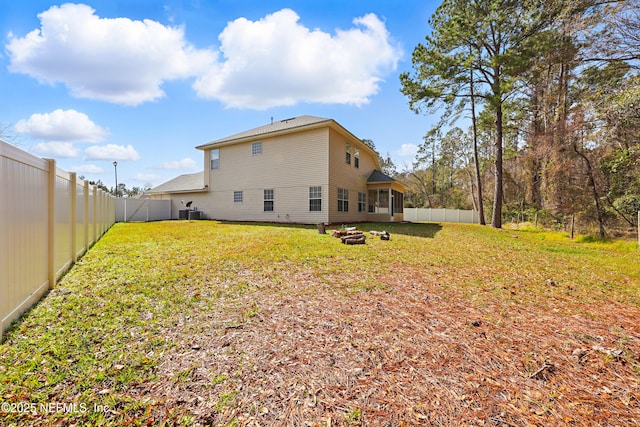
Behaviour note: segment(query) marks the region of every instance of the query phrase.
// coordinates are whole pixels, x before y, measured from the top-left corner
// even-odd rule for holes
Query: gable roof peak
[[[205,191],[206,187],[204,184],[204,172],[200,172],[180,175],[145,192],[145,194],[159,194],[166,193],[189,192]]]
[[[293,117],[277,121],[273,121],[269,124],[261,126],[251,129],[198,146],[197,149],[204,149],[209,148],[215,145],[237,141],[246,139],[259,137],[278,132],[284,132],[296,128],[308,126],[326,122],[332,122],[332,119],[307,115],[302,115],[304,116]]]

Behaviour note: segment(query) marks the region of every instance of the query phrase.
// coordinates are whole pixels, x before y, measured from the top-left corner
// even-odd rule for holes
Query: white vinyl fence
[[[171,200],[136,199],[132,198],[116,198],[116,222],[143,222],[163,220],[171,220]]]
[[[57,168],[55,160],[47,160],[36,157],[0,140],[0,337],[13,321],[40,299],[56,282],[115,222],[115,207],[114,198],[86,181],[77,178],[76,173],[63,171]]]
[[[445,222],[468,223],[478,223],[479,219],[478,212],[474,210],[435,209],[429,208],[404,208],[404,220],[412,222]]]

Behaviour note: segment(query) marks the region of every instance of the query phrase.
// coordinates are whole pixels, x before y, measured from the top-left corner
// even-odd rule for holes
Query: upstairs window
[[[210,158],[211,168],[212,170],[219,169],[219,149],[212,149],[210,153]]]
[[[274,190],[272,189],[265,189],[264,192],[264,211],[266,212],[270,212],[274,211]]]
[[[338,188],[338,212],[348,212],[349,208],[349,191],[346,189]]]
[[[262,153],[262,142],[258,141],[260,142],[253,142],[251,148],[252,155],[261,155]]]
[[[310,186],[309,189],[309,211],[313,212],[317,212],[322,211],[322,186]]]
[[[359,168],[359,159],[360,153],[358,148],[355,148],[354,151],[354,164],[355,168]]]
[[[347,164],[351,164],[351,144],[347,142],[346,147],[345,156],[345,160]]]
[[[243,192],[241,191],[234,191],[234,203],[242,203],[243,201]]]

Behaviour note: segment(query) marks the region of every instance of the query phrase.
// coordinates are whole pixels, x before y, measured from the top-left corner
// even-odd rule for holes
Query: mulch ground
[[[253,289],[237,298],[219,298],[205,309],[182,314],[180,323],[167,327],[165,337],[176,345],[162,355],[156,381],[131,389],[131,395],[152,405],[147,419],[158,422],[176,414],[188,415],[194,425],[301,426],[383,426],[442,425],[535,426],[561,425],[631,426],[640,424],[640,308],[614,303],[585,307],[567,300],[550,301],[546,307],[534,307],[485,298],[483,303],[472,303],[457,290],[439,282],[437,273],[403,267],[379,279],[383,286],[349,290],[344,276],[321,277],[297,268],[276,283],[246,272]]]

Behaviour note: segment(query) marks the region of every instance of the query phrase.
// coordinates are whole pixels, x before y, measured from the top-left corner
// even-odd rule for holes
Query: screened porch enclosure
[[[388,187],[374,188],[368,190],[368,213],[374,215],[383,215],[392,221],[403,219],[403,214],[404,196],[402,192]]]

